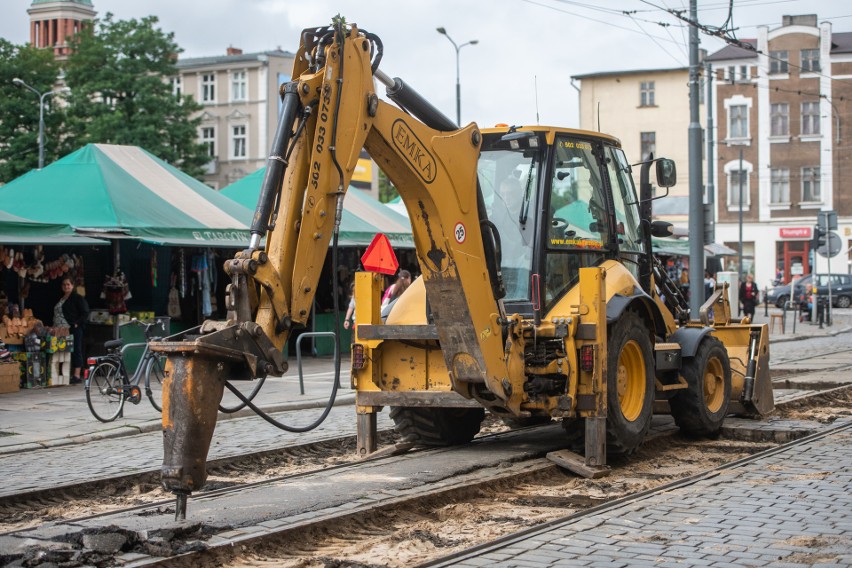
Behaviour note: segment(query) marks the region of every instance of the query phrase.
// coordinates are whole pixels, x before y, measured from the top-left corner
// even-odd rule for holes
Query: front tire
[[[849,308],[852,303],[852,299],[848,296],[838,296],[836,303],[836,307],[841,308]]]
[[[670,401],[671,413],[676,423],[684,434],[691,436],[711,437],[718,435],[728,410],[731,393],[731,373],[729,357],[722,343],[717,339],[708,335],[703,338],[694,357],[684,362],[682,374],[688,385],[688,389],[680,390]]]
[[[644,440],[650,428],[653,412],[653,404],[655,393],[653,351],[650,334],[645,323],[635,312],[626,312],[612,327],[608,343],[607,376],[607,454],[612,455],[628,455],[634,452]]]
[[[394,422],[396,429],[405,441],[424,446],[446,446],[463,444],[471,441],[479,431],[485,414],[483,408],[449,408],[409,407],[391,407],[390,416]]]
[[[105,423],[115,420],[121,412],[125,401],[125,392],[123,386],[123,381],[119,367],[111,361],[105,361],[96,365],[87,379],[85,387],[87,403],[94,417],[98,420]]]
[[[789,298],[785,295],[783,295],[776,299],[775,306],[778,308],[783,308],[784,306],[787,302]]]

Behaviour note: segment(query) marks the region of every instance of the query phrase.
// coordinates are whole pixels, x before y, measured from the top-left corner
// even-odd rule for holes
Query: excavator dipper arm
[[[304,30],[295,62],[292,82],[282,87],[282,112],[253,221],[250,246],[225,264],[232,281],[228,288],[227,321],[206,321],[198,334],[152,346],[168,356],[163,409],[164,456],[162,486],[178,495],[179,518],[188,494],[202,486],[206,479],[206,460],[226,379],[252,379],[287,371],[282,352],[292,328],[306,324],[330,240],[340,221],[343,199],[363,146],[396,185],[410,215],[414,237],[432,315],[455,389],[464,396],[506,401],[517,386],[508,379],[508,358],[522,358],[523,345],[517,342],[507,352],[503,343],[501,310],[496,293],[492,242],[480,230],[482,211],[476,168],[481,136],[475,124],[459,129],[400,80],[387,77],[377,69],[381,54],[381,42],[374,36],[339,20],[331,27]],[[387,94],[399,107],[380,101],[375,91],[374,76],[388,86]]]

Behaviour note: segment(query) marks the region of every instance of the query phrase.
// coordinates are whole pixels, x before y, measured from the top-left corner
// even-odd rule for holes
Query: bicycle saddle
[[[109,350],[121,347],[123,345],[124,341],[123,339],[114,339],[112,340],[106,341],[104,344],[105,349]]]

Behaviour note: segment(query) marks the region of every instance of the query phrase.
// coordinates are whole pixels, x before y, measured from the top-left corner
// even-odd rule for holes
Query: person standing
[[[756,284],[753,281],[753,274],[747,274],[746,279],[740,286],[739,295],[739,299],[742,306],[742,310],[743,314],[753,320],[756,306],[759,302],[759,291]]]
[[[355,319],[355,298],[354,294],[355,288],[355,282],[353,281],[349,288],[350,297],[348,306],[344,321],[344,328],[349,330],[350,326],[354,329]]]
[[[73,346],[71,358],[72,374],[69,384],[80,384],[82,381],[80,377],[84,361],[83,354],[83,337],[85,326],[89,316],[89,307],[84,297],[75,292],[73,282],[70,277],[66,277],[61,280],[61,285],[63,294],[54,309],[54,327],[67,327],[73,337]]]
[[[707,270],[705,270],[704,277],[705,296],[704,301],[706,302],[712,294],[714,292],[716,283],[711,273]]]

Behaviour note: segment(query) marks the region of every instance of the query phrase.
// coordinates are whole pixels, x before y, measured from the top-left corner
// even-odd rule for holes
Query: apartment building
[[[635,163],[645,159],[650,155],[675,159],[677,166],[677,185],[670,189],[669,197],[654,201],[654,217],[667,220],[686,230],[688,212],[689,174],[688,138],[689,112],[689,73],[687,67],[603,72],[571,76],[580,82],[580,128],[610,134],[620,139],[628,159]],[[701,121],[704,122],[703,91],[700,99]],[[634,168],[634,182],[638,185],[638,168]]]
[[[754,272],[761,288],[780,274],[786,282],[795,273],[809,273],[815,268],[826,273],[830,261],[814,254],[809,243],[819,210],[837,210],[843,252],[831,260],[831,272],[849,272],[849,249],[852,244],[852,192],[847,181],[852,173],[852,146],[849,142],[852,108],[852,33],[833,33],[831,22],[818,23],[817,15],[785,16],[779,28],[760,27],[757,39],[742,40],[743,46],[729,45],[707,57],[713,68],[715,114],[717,127],[714,167],[717,181],[716,216],[716,239],[737,250],[742,232],[744,269]]]
[[[225,55],[217,56],[179,59],[177,63],[179,74],[170,79],[174,94],[191,95],[203,108],[200,112],[201,121],[198,132],[199,140],[207,146],[210,158],[203,179],[211,188],[220,189],[255,171],[265,164],[276,127],[280,103],[278,91],[280,85],[289,81],[293,65],[293,54],[279,49],[255,53],[243,53],[239,48],[229,47]]]

